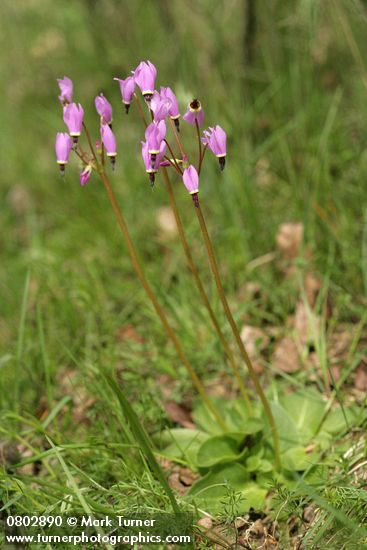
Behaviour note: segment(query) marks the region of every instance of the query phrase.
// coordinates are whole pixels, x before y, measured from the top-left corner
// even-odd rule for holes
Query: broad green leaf
[[[357,416],[359,411],[357,407],[353,407],[344,408],[344,413],[340,406],[338,408],[330,412],[327,416],[322,426],[320,431],[328,433],[334,435],[348,429],[354,425]]]
[[[163,455],[171,458],[185,460],[192,465],[196,465],[197,459],[197,454],[198,450],[201,446],[209,437],[208,435],[200,431],[182,428],[175,429],[167,430],[162,434],[162,438],[165,443],[169,443],[162,452]]]
[[[262,460],[259,456],[255,455],[256,456],[250,456],[246,461],[246,468],[249,472],[253,472],[259,470],[261,466]]]
[[[212,434],[222,434],[223,432],[222,428],[220,427],[211,413],[207,408],[204,403],[200,402],[194,409],[192,413],[192,417],[195,424],[202,430],[207,433]],[[212,398],[212,400],[217,409],[224,419],[226,413],[226,409],[228,406],[228,402],[225,401],[224,398]]]
[[[198,467],[210,467],[216,464],[221,464],[235,461],[239,459],[241,455],[239,451],[239,444],[237,440],[227,435],[221,435],[219,436],[214,436],[208,439],[202,444],[197,453],[197,463]]]
[[[286,410],[278,403],[272,402],[271,407],[278,432],[280,442],[281,452],[300,444],[300,439],[298,431],[296,426],[294,422]],[[270,429],[268,424],[267,429],[267,433],[266,435],[269,442],[272,443],[271,434]]]
[[[325,404],[320,393],[314,390],[309,389],[301,392],[292,393],[285,395],[280,398],[280,403],[291,418],[295,425],[300,438],[300,442],[305,443],[309,442],[316,433],[325,410]]]
[[[248,475],[245,468],[238,463],[217,467],[193,485],[190,490],[187,496],[193,498],[198,505],[214,515],[223,509],[225,499],[228,495],[228,488],[240,493],[243,499],[238,503],[237,513],[244,513],[253,508],[258,510],[262,508],[267,490],[261,487],[254,482],[248,480]]]
[[[312,459],[310,455],[308,455],[303,447],[294,447],[287,450],[281,457],[282,467],[287,470],[292,471],[303,471],[308,469],[312,464]]]
[[[226,424],[230,430],[250,435],[260,432],[264,427],[264,422],[259,418],[253,417],[243,418],[239,412],[234,408],[230,408],[227,412],[225,419]]]

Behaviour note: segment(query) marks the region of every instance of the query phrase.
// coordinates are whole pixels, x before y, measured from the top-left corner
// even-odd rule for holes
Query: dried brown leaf
[[[170,419],[174,422],[186,428],[193,429],[195,428],[195,425],[193,424],[190,410],[183,405],[171,400],[164,403],[164,407],[167,414]]]
[[[354,382],[355,388],[361,391],[366,392],[367,390],[367,362],[363,360],[361,362],[356,369],[354,378]]]
[[[284,223],[279,226],[278,232],[276,236],[276,240],[277,246],[283,257],[289,260],[294,259],[298,255],[303,238],[304,228],[302,223]]]
[[[164,207],[159,208],[157,214],[157,222],[160,229],[160,234],[163,239],[170,239],[174,238],[177,234],[177,227],[174,215],[170,207],[162,206]]]
[[[285,372],[290,373],[295,372],[299,370],[301,366],[298,353],[297,347],[294,341],[291,337],[287,336],[281,339],[276,345],[274,351],[272,359],[272,364],[275,369]]]
[[[244,344],[248,354],[254,365],[255,370],[258,372],[262,372],[263,368],[261,364],[261,351],[263,351],[269,343],[269,338],[265,332],[258,327],[248,325],[242,327],[240,336]]]

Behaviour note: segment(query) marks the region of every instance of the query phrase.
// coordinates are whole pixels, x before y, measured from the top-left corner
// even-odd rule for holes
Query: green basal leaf
[[[278,431],[279,438],[281,451],[284,451],[288,449],[299,445],[301,441],[296,425],[287,411],[278,403],[272,402],[271,406],[274,418]],[[268,441],[271,441],[271,435],[269,426],[267,423],[267,431],[266,436]]]
[[[251,508],[258,509],[262,507],[267,491],[254,482],[248,480],[248,474],[245,468],[237,463],[221,466],[215,468],[192,486],[187,496],[189,498],[194,498],[195,502],[202,508],[213,514],[220,512],[223,508],[223,500],[228,494],[229,488],[241,494],[243,498],[238,505],[238,513],[244,513]]]
[[[303,447],[295,447],[289,449],[282,455],[281,460],[283,468],[290,471],[304,471],[308,469],[312,464],[312,456],[308,455]]]
[[[250,456],[246,461],[246,467],[247,471],[252,472],[259,470],[261,466],[262,460],[259,456]]]
[[[214,418],[203,402],[200,402],[194,409],[192,412],[192,417],[195,424],[197,426],[205,432],[211,434],[222,434],[223,431]],[[228,405],[228,401],[224,400],[224,398],[212,398],[213,403],[220,414],[225,417]]]
[[[221,435],[219,436],[214,436],[206,440],[199,449],[197,455],[197,463],[198,467],[203,468],[225,463],[232,462],[240,459],[241,455],[239,448],[239,441],[229,435]]]
[[[354,425],[356,419],[359,413],[358,407],[353,406],[346,408],[344,406],[344,413],[340,406],[338,408],[330,412],[327,416],[321,428],[320,432],[325,432],[329,434],[334,435],[349,429],[350,427]]]
[[[184,460],[192,465],[196,465],[197,459],[197,453],[202,444],[210,437],[201,431],[182,428],[176,428],[178,429],[165,430],[162,434],[162,438],[165,443],[169,443],[162,452],[163,455],[170,458]]]
[[[319,427],[321,419],[324,413],[326,405],[321,396],[317,391],[309,389],[304,391],[289,394],[285,395],[280,398],[280,404],[290,417],[295,425],[299,435],[300,440],[303,444],[309,442],[316,433]]]

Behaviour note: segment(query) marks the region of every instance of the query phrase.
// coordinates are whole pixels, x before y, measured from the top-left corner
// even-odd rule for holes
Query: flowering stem
[[[178,134],[177,129],[175,125],[173,120],[170,117],[170,123],[178,146],[181,154],[182,159],[183,161],[186,157],[180,138]]]
[[[137,106],[139,111],[140,116],[145,126],[146,129],[148,125],[145,118],[144,112],[141,105],[138,95],[135,93],[134,92],[134,97],[136,101]]]
[[[194,385],[204,401],[207,407],[223,430],[227,430],[226,426],[220,415],[209,398],[201,382],[184,352],[180,342],[176,336],[167,318],[143,272],[135,247],[133,243],[126,223],[117,201],[111,185],[107,176],[102,169],[100,175],[106,190],[117,221],[122,232],[127,246],[134,269],[154,308],[166,332],[168,337],[172,342]]]
[[[168,141],[165,139],[164,141],[166,144],[172,156],[173,162],[174,165],[179,174],[181,174],[182,176],[183,173],[181,169],[176,160],[175,155]]]
[[[207,150],[207,145],[206,143],[203,149],[202,155],[200,156],[200,160],[198,168],[198,175],[200,175],[203,161],[205,156],[205,154]]]
[[[84,122],[83,123],[83,128],[85,132],[90,149],[90,150],[95,161],[97,168],[99,164],[97,158],[93,145],[91,139],[89,132]]]
[[[201,296],[203,302],[208,312],[212,322],[229,360],[230,365],[233,371],[242,395],[244,399],[248,412],[251,412],[251,404],[245,387],[242,380],[239,368],[235,360],[234,355],[221,329],[215,314],[211,306],[203,285],[197,268],[193,260],[191,253],[185,234],[182,222],[178,210],[171,182],[167,171],[165,167],[160,167],[165,181],[169,197],[171,208],[174,214],[177,227],[182,246],[184,250],[188,264],[194,278],[198,290]]]
[[[262,403],[271,428],[272,433],[276,468],[279,470],[281,465],[280,458],[280,450],[278,433],[270,405],[261,386],[260,382],[240,336],[238,329],[232,314],[227,301],[222,284],[216,260],[204,217],[201,209],[199,203],[197,203],[195,209],[207,251],[211,268],[215,281],[220,299],[228,321],[230,325],[242,356],[248,368],[251,379]]]
[[[199,151],[198,164],[198,174],[199,172],[200,174],[199,169],[201,169],[202,157],[202,147],[200,135],[200,129],[199,124],[197,118],[195,118],[195,123],[197,135]]]

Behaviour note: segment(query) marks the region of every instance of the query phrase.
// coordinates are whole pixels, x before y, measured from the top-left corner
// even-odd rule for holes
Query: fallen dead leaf
[[[276,238],[277,247],[285,259],[290,260],[294,259],[298,255],[302,241],[304,232],[304,228],[302,223],[284,223],[280,225]]]
[[[117,336],[117,340],[121,342],[128,340],[132,341],[136,343],[142,343],[145,341],[144,340],[141,336],[135,329],[132,325],[126,325],[121,327],[118,331]]]
[[[354,384],[355,388],[361,391],[366,392],[367,390],[367,362],[363,360],[358,366],[355,371],[354,380]]]
[[[296,344],[292,338],[288,336],[285,336],[276,344],[272,358],[272,364],[275,369],[285,372],[290,373],[298,371],[301,367],[297,348]]]
[[[169,239],[173,238],[177,235],[178,231],[177,232],[177,227],[174,215],[170,207],[164,206],[158,209],[157,216],[157,222],[160,229],[161,237],[164,239]]]
[[[168,480],[170,487],[176,491],[179,495],[184,496],[189,489],[200,476],[198,473],[194,472],[188,468],[184,467],[169,460],[164,458],[158,457],[157,459],[161,467],[167,472]]]
[[[304,284],[305,292],[308,304],[309,304],[310,308],[314,308],[318,294],[322,286],[321,280],[313,273],[310,272],[305,275]]]
[[[189,409],[183,405],[171,400],[164,403],[164,407],[167,414],[170,419],[174,422],[186,428],[192,429],[196,428],[192,421],[191,413]]]
[[[319,336],[321,325],[321,321],[320,317],[315,315],[313,311],[305,305],[305,303],[301,300],[299,300],[297,304],[296,310],[294,318],[294,326],[298,342],[302,347],[308,343],[312,343]]]
[[[248,354],[254,365],[256,372],[262,372],[263,368],[261,362],[261,351],[264,350],[269,343],[269,338],[265,332],[258,327],[248,325],[242,327],[240,336],[242,341],[244,344]]]

